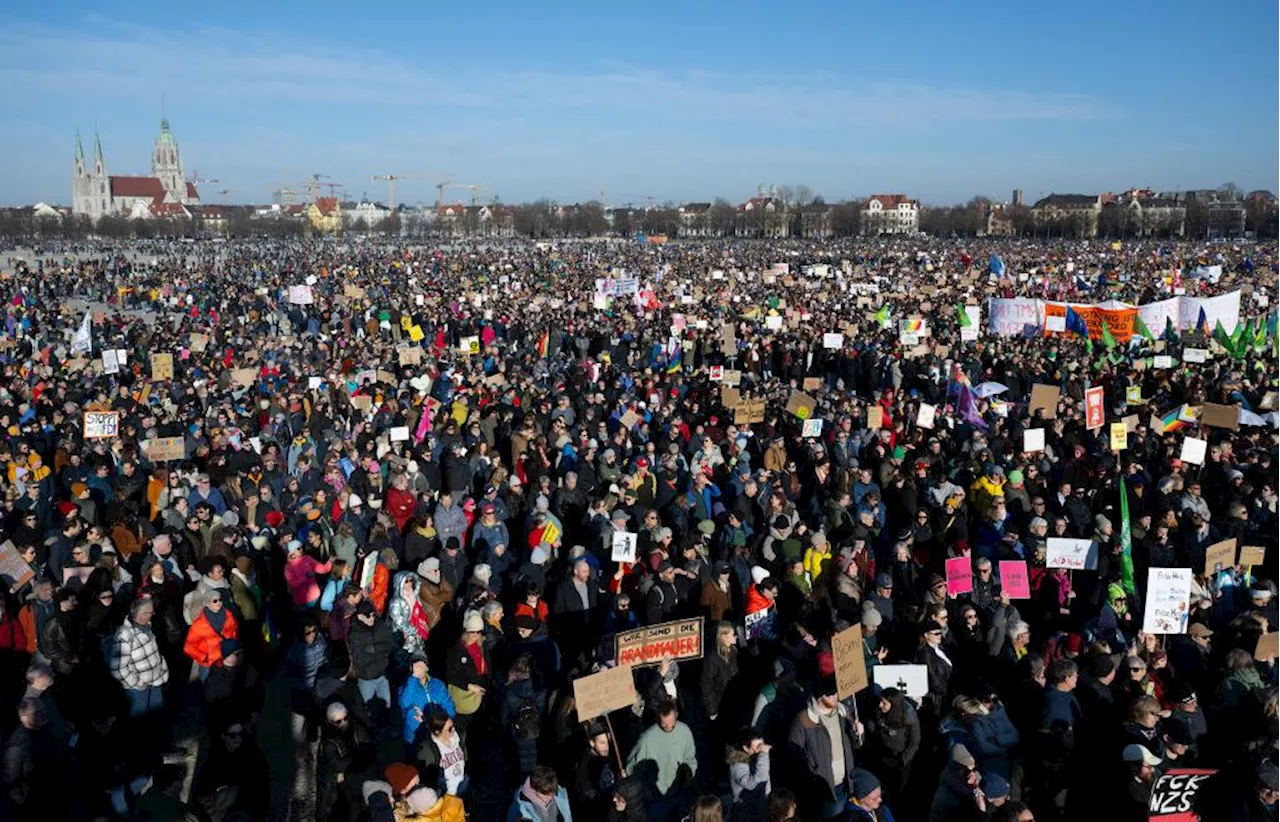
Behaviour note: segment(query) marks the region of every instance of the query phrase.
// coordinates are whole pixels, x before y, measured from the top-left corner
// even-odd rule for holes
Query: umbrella
[[[997,382],[984,382],[974,387],[973,394],[978,397],[984,399],[1001,394],[1009,390],[1008,387]]]

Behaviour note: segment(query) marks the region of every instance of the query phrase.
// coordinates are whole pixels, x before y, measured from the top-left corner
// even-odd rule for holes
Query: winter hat
[[[1108,585],[1106,593],[1107,595],[1107,601],[1114,603],[1116,600],[1125,599],[1126,597],[1125,591],[1121,585],[1117,583],[1112,583]]]
[[[1020,487],[1024,480],[1024,475],[1022,471],[1018,469],[1013,469],[1008,476],[1008,484],[1013,487]]]
[[[464,632],[482,632],[484,629],[484,624],[480,611],[472,609],[467,611],[463,620],[463,628]]]
[[[385,779],[392,789],[395,796],[401,796],[420,778],[417,768],[409,764],[401,762],[393,762],[387,766],[384,772]]]
[[[386,782],[378,780],[367,780],[362,785],[361,792],[367,806],[373,795],[380,792],[385,793],[390,797],[394,798],[394,788]]]
[[[439,584],[441,580],[440,562],[438,557],[429,557],[419,564],[417,571],[418,575],[428,580],[434,584]]]
[[[861,618],[861,625],[866,628],[877,628],[883,623],[883,618],[880,612],[873,606],[869,607],[864,607]]]
[[[491,568],[488,564],[482,563],[474,567],[472,574],[473,578],[487,586],[488,585],[492,574]]]
[[[753,582],[757,585],[761,584],[764,580],[770,576],[770,572],[761,566],[756,565],[751,567],[751,575]]]
[[[952,748],[951,755],[951,760],[967,768],[972,769],[976,767],[976,762],[973,756],[967,748],[963,745],[957,744]]]
[[[432,809],[439,801],[439,795],[435,790],[425,787],[419,787],[413,791],[406,797],[406,801],[411,811],[415,814],[424,814]]]
[[[363,499],[357,494],[353,493],[348,496],[348,508],[352,508],[361,507],[363,504]]]
[[[865,798],[877,789],[881,787],[881,783],[875,775],[869,771],[860,768],[854,770],[850,780],[850,790],[852,797],[857,800],[861,800]]]
[[[1004,777],[997,773],[992,772],[983,775],[982,784],[982,789],[985,795],[989,799],[998,799],[1010,796],[1011,790],[1010,785]]]
[[[814,697],[820,697],[836,695],[838,691],[836,680],[833,673],[819,676],[815,681],[813,686],[812,691]]]
[[[540,545],[532,550],[530,557],[530,561],[535,565],[541,566],[546,563],[549,558],[548,552],[541,543]]]
[[[709,536],[713,534],[715,530],[715,523],[711,520],[702,520],[697,525],[697,530],[705,536]]]
[[[876,576],[875,584],[876,588],[893,588],[893,583],[892,576],[886,572],[882,572]]]
[[[1095,528],[1100,530],[1112,524],[1104,514],[1099,514],[1095,516]]]

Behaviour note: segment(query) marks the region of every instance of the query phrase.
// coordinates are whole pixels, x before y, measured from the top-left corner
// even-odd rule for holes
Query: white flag
[[[87,310],[79,330],[74,335],[71,347],[72,352],[76,354],[85,353],[89,353],[92,349],[92,338],[91,315]]]

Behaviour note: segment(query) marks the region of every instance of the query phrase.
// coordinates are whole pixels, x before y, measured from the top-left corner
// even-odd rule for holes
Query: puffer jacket
[[[437,584],[427,580],[421,582],[418,589],[418,600],[422,607],[428,628],[434,629],[439,623],[442,617],[444,609],[452,603],[455,595],[454,587],[442,577],[441,582]]]
[[[402,637],[402,643],[406,652],[411,654],[424,652],[426,639],[429,634],[429,626],[421,605],[418,600],[419,578],[414,571],[401,571],[394,575],[389,596],[388,617],[392,626]],[[413,585],[413,592],[407,600],[401,591],[407,581]]]
[[[375,680],[385,675],[390,661],[390,656],[397,644],[393,633],[387,622],[380,618],[376,619],[372,627],[367,626],[357,618],[352,621],[348,638],[352,672],[360,680]]]
[[[737,747],[728,747],[725,753],[734,805],[733,819],[753,822],[765,819],[765,803],[770,790],[770,753],[766,751],[751,756]]]
[[[222,660],[221,644],[224,639],[238,639],[238,625],[235,615],[224,606],[225,619],[221,632],[215,630],[203,609],[191,625],[184,644],[184,653],[198,665],[209,668]]]

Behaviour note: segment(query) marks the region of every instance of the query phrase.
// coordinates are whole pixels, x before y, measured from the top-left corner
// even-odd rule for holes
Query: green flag
[[[882,328],[887,326],[891,321],[888,304],[886,303],[875,315],[875,319]]]
[[[1114,348],[1117,343],[1110,331],[1108,325],[1104,320],[1102,323],[1102,332],[1101,330],[1102,341],[1105,347],[1109,350]]]
[[[957,316],[957,320],[960,328],[966,328],[971,327],[973,323],[963,305],[956,304],[955,308]]]
[[[1135,315],[1135,332],[1142,337],[1150,341],[1154,341],[1155,339],[1154,335],[1142,319],[1140,315]]]
[[[1132,544],[1127,491],[1124,477],[1122,476],[1119,483],[1120,505],[1120,545],[1122,550],[1121,565],[1121,579],[1122,585],[1126,592],[1131,595],[1136,594],[1136,588],[1134,580],[1134,567],[1132,557]]]
[[[1226,332],[1219,319],[1215,324],[1212,336],[1213,340],[1219,344],[1230,356],[1235,357],[1236,350],[1234,342],[1231,337]]]

